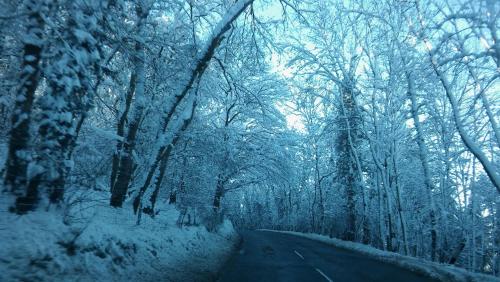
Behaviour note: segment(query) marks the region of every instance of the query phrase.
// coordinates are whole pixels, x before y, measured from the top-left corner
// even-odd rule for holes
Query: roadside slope
[[[229,221],[224,222],[216,232],[210,233],[202,226],[179,227],[175,224],[179,212],[166,204],[155,220],[145,215],[140,226],[135,225],[135,218],[129,208],[116,209],[100,205],[82,211],[78,220],[72,219],[72,224],[64,224],[62,219],[64,215],[59,211],[39,211],[20,216],[7,212],[7,206],[4,201],[0,208],[0,281],[159,281],[211,281],[231,253],[238,237]]]

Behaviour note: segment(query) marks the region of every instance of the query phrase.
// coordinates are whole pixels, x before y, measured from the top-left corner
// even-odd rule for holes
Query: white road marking
[[[333,282],[333,280],[331,279],[319,269],[317,268],[314,269],[319,273],[329,282]]]
[[[304,260],[304,258],[298,251],[294,250],[295,254],[298,256],[303,260]]]

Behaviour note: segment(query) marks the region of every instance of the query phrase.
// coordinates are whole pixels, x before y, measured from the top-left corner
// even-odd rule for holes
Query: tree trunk
[[[37,191],[27,191],[28,181],[28,165],[31,160],[30,155],[30,141],[31,135],[29,131],[31,122],[32,108],[35,92],[39,83],[40,71],[40,63],[43,44],[43,36],[44,22],[41,14],[46,6],[36,1],[32,0],[26,2],[26,10],[28,14],[26,35],[23,39],[23,60],[19,80],[21,83],[17,95],[11,121],[11,129],[9,142],[8,155],[5,167],[6,172],[4,181],[5,187],[18,197],[16,208],[17,212],[24,212],[33,209],[38,200],[38,195]]]
[[[132,71],[130,78],[129,88],[128,88],[125,101],[125,108],[120,117],[117,126],[117,135],[124,138],[125,136],[125,126],[128,116],[132,102],[132,99],[134,95],[137,81],[137,73],[134,71]],[[120,158],[123,148],[123,142],[120,140],[118,140],[116,146],[116,150],[113,155],[112,160],[112,168],[110,178],[110,190],[112,190],[115,184],[118,171],[120,167]]]
[[[453,265],[454,264],[455,264],[464,248],[465,248],[466,242],[466,240],[464,239],[462,239],[454,251],[448,263]]]
[[[214,212],[218,212],[220,208],[221,204],[221,200],[224,195],[224,189],[222,177],[220,174],[218,177],[215,194],[214,195],[213,204],[213,208]]]
[[[375,181],[377,182],[376,186],[377,186],[378,207],[378,211],[379,233],[379,237],[382,245],[380,249],[387,250],[386,235],[385,224],[385,217],[383,211],[384,207],[383,202],[384,198],[383,195],[384,193],[382,188],[380,184],[380,178],[379,173],[377,170],[375,173]]]
[[[150,201],[151,209],[153,212],[152,216],[154,217],[154,214],[155,206],[159,193],[163,179],[165,174],[168,161],[168,157],[164,157],[160,163],[159,169],[159,173],[156,179],[155,184],[155,190],[154,188],[152,195],[151,193]]]
[[[437,227],[436,216],[435,211],[436,211],[433,194],[433,189],[432,178],[428,163],[427,148],[424,140],[424,136],[422,128],[420,122],[418,114],[418,107],[414,85],[413,79],[410,73],[406,72],[407,81],[408,85],[408,94],[410,99],[411,107],[411,111],[417,135],[417,142],[419,149],[419,156],[422,164],[424,175],[424,181],[426,189],[427,198],[429,203],[429,215],[431,226],[431,260],[434,261],[436,260],[437,248]]]
[[[39,126],[40,145],[37,149],[37,159],[33,166],[37,168],[29,184],[29,190],[33,192],[40,189],[48,192],[50,203],[58,203],[63,200],[66,176],[72,168],[71,153],[76,143],[76,131],[78,124],[78,115],[85,115],[92,105],[93,91],[88,73],[96,73],[99,67],[99,51],[97,47],[97,42],[94,37],[98,31],[94,23],[101,16],[103,11],[97,11],[90,7],[84,7],[77,1],[69,5],[70,13],[81,13],[85,16],[80,20],[70,17],[66,20],[64,32],[54,46],[53,62],[47,68],[47,91],[40,99],[40,109],[37,119]],[[73,55],[75,50],[89,58],[83,61]],[[83,31],[90,35],[84,39],[80,38]]]
[[[138,194],[134,200],[134,212],[138,212],[138,217],[137,224],[140,224],[142,201],[144,195],[150,185],[154,175],[159,165],[160,165],[160,170],[155,182],[155,188],[150,199],[151,206],[150,208],[153,215],[154,215],[154,208],[156,201],[166,169],[168,161],[170,157],[172,150],[179,140],[182,135],[188,128],[190,124],[193,119],[197,103],[196,104],[197,89],[193,100],[189,117],[184,119],[181,127],[178,131],[177,135],[173,138],[171,143],[165,147],[161,147],[156,157],[155,162],[151,166],[145,181]]]
[[[493,259],[493,272],[495,276],[500,277],[500,197],[496,196],[495,207],[494,223],[493,240],[493,248],[495,252]]]
[[[116,162],[119,167],[116,173],[116,180],[111,190],[112,193],[110,201],[110,205],[114,207],[122,207],[124,201],[131,181],[134,166],[133,153],[135,149],[137,134],[142,119],[146,101],[145,92],[146,59],[144,47],[142,42],[136,41],[134,61],[135,68],[134,72],[136,76],[135,91],[135,107],[132,119],[129,124],[128,133],[123,145],[123,151],[120,155],[120,160]],[[150,10],[144,10],[138,3],[135,10],[138,17],[138,28],[139,34],[142,34],[146,19],[148,16]]]
[[[340,101],[341,107],[341,113],[340,121],[344,126],[339,133],[337,140],[337,146],[339,153],[337,165],[338,174],[340,178],[340,182],[344,185],[346,193],[347,222],[345,239],[349,241],[354,241],[356,238],[356,200],[357,189],[361,180],[363,179],[359,179],[356,154],[355,149],[357,133],[358,118],[352,88],[343,87],[341,93]]]
[[[392,212],[393,208],[392,201],[389,189],[390,187],[389,181],[388,179],[387,172],[382,171],[383,182],[384,192],[384,197],[386,206],[385,207],[387,219],[387,227],[388,229],[386,242],[387,244],[387,250],[391,252],[395,250],[394,247],[394,242],[395,234],[393,226],[394,221],[393,220]]]
[[[401,190],[398,179],[398,175],[396,155],[396,143],[395,141],[392,147],[392,158],[394,174],[394,185],[396,189],[396,197],[397,195],[396,201],[399,218],[400,219],[401,231],[403,239],[404,255],[409,255],[409,250],[407,236],[407,230],[405,217],[403,213],[402,203]]]

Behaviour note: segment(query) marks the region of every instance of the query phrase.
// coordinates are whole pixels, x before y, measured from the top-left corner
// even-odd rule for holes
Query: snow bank
[[[325,243],[340,248],[360,253],[380,261],[386,262],[423,275],[443,281],[458,281],[462,282],[469,281],[485,282],[492,281],[498,282],[500,279],[488,275],[470,272],[464,269],[449,265],[437,263],[418,258],[403,255],[391,252],[384,251],[359,243],[345,241],[338,239],[316,234],[287,231],[279,231],[262,229],[261,231],[276,232],[284,233],[307,238]]]
[[[229,256],[237,240],[237,235],[229,221],[225,222],[216,233],[210,233],[203,227],[177,227],[175,223],[179,213],[173,208],[166,204],[154,220],[147,216],[143,216],[143,223],[139,226],[135,226],[135,219],[130,208],[115,209],[102,204],[87,205],[71,212],[71,218],[62,211],[39,211],[20,216],[7,212],[7,199],[3,198],[0,206],[0,281],[180,281],[196,281],[213,280],[221,266]],[[72,223],[64,224],[62,218]]]

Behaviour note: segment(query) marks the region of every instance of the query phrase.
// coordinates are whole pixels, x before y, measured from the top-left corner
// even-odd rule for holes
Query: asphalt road
[[[246,231],[241,233],[243,240],[241,248],[228,263],[221,273],[219,282],[270,281],[274,282],[283,281],[331,281],[336,282],[367,281],[377,281],[384,282],[395,281],[414,282],[435,281],[428,278],[396,266],[377,261],[357,253],[333,247],[324,243],[288,234],[262,231]]]

